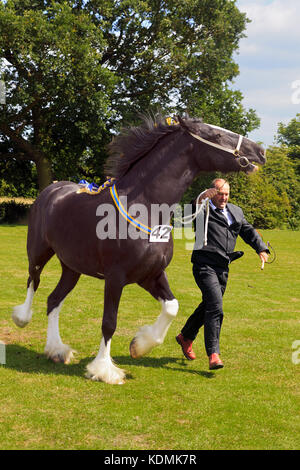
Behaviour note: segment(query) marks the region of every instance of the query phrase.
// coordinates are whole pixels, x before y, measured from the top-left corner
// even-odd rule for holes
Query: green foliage
[[[300,182],[295,169],[295,165],[288,155],[288,149],[281,147],[269,147],[267,154],[267,163],[255,174],[248,176],[243,173],[224,175],[216,173],[199,177],[188,190],[184,196],[182,203],[188,203],[202,191],[210,186],[211,181],[217,176],[224,177],[230,182],[230,202],[239,205],[243,210],[247,220],[257,228],[271,229],[277,227],[287,227],[293,229],[297,229],[300,224]]]
[[[155,112],[159,109],[169,112],[189,111],[191,115],[199,115],[216,124],[221,124],[237,131],[248,132],[258,125],[258,119],[252,110],[246,111],[242,106],[242,94],[229,89],[229,84],[238,73],[238,68],[231,57],[244,33],[247,20],[231,0],[168,0],[164,2],[153,0],[128,0],[120,2],[115,0],[71,1],[25,1],[10,0],[0,3],[0,58],[3,70],[2,77],[6,86],[6,104],[0,107],[0,157],[35,162],[40,190],[54,179],[101,178],[103,163],[107,156],[106,146],[114,132],[118,131],[121,122],[135,123],[140,112]]]
[[[27,221],[29,211],[32,203],[25,200],[24,201],[12,200],[6,200],[2,201],[0,198],[0,224],[6,223],[10,224],[19,223],[23,223]]]
[[[164,2],[131,0],[55,1],[47,0],[25,1],[9,0],[0,4],[0,63],[2,67],[1,79],[6,85],[6,104],[0,104],[0,195],[32,197],[53,180],[71,179],[76,181],[83,178],[101,183],[105,176],[102,169],[107,155],[107,144],[123,122],[134,124],[139,118],[139,113],[162,111],[173,113],[188,111],[191,116],[201,116],[207,122],[219,125],[245,135],[259,125],[259,120],[253,109],[245,110],[242,104],[243,94],[230,88],[239,68],[232,58],[244,33],[247,21],[245,14],[240,12],[232,0],[168,0]],[[240,204],[248,218],[255,226],[264,227],[287,226],[294,229],[300,225],[299,199],[300,113],[286,125],[279,123],[278,142],[282,147],[270,147],[267,165],[250,179],[241,174],[230,176],[232,201]],[[185,194],[182,202],[188,202],[210,183],[211,176],[202,175]]]
[[[11,197],[35,197],[37,194],[37,179],[35,167],[31,162],[22,160],[18,161],[9,157],[3,157],[0,161],[0,196]]]
[[[102,31],[91,22],[88,14],[80,10],[74,10],[71,2],[21,2],[11,0],[0,6],[0,56],[6,60],[3,77],[7,89],[6,104],[0,108],[0,131],[9,144],[5,157],[24,159],[36,162],[40,189],[53,179],[60,179],[77,173],[81,163],[86,163],[86,149],[90,148],[93,159],[103,158],[103,146],[107,141],[106,123],[112,114],[109,98],[111,90],[116,82],[113,72],[101,65],[101,58],[104,45]]]
[[[295,118],[294,118],[286,125],[280,122],[278,128],[278,134],[277,138],[278,142],[288,147],[288,155],[296,164],[296,168],[299,176],[300,174],[300,113],[298,113]]]

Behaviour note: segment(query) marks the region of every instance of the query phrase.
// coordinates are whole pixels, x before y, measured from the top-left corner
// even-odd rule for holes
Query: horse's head
[[[195,147],[199,152],[197,160],[201,171],[220,171],[224,173],[242,171],[250,173],[258,169],[257,164],[262,165],[266,163],[266,152],[261,146],[247,138],[225,129],[219,127],[204,123],[198,120],[184,120],[179,118],[180,124],[190,135],[195,142]],[[205,152],[206,159],[200,157]]]

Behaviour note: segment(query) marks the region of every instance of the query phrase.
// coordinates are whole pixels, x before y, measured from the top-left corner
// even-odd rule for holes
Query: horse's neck
[[[169,142],[167,147],[163,146],[152,151],[151,155],[145,156],[150,161],[141,160],[130,172],[122,181],[121,188],[127,194],[128,202],[138,202],[154,204],[160,204],[165,203],[170,206],[175,203],[179,202],[185,191],[193,181],[199,170],[192,155],[192,150],[188,144],[187,140],[177,134],[171,143]],[[148,172],[143,168],[147,166]]]

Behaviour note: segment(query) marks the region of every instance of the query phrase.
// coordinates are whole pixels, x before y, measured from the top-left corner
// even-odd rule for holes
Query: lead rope
[[[204,246],[207,246],[207,239],[208,225],[209,213],[210,209],[209,200],[208,198],[205,199],[206,205],[206,215],[205,222],[204,239]]]
[[[190,224],[194,221],[199,214],[203,212],[204,208],[206,208],[205,226],[204,229],[204,246],[208,245],[207,244],[208,221],[209,217],[209,198],[205,198],[200,204],[199,200],[205,191],[204,191],[198,195],[196,201],[196,208],[195,212],[190,215],[185,216],[176,218],[176,221],[179,220],[181,224],[185,225]]]

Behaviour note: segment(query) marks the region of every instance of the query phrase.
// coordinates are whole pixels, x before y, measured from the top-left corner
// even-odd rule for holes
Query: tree
[[[107,139],[105,124],[111,114],[108,97],[115,82],[113,73],[101,66],[100,61],[103,48],[103,37],[100,29],[95,27],[86,12],[74,10],[67,1],[58,3],[43,1],[16,1],[10,0],[0,5],[0,53],[5,62],[3,78],[7,89],[6,104],[2,106],[0,116],[0,125],[2,157],[35,162],[37,170],[39,188],[42,189],[50,183],[53,177],[57,180],[67,174],[76,174],[81,163],[85,164],[89,157],[98,158],[99,154],[94,154],[94,149],[102,148]],[[2,146],[6,147],[5,154]]]
[[[300,184],[295,169],[295,164],[289,159],[287,148],[271,146],[267,151],[267,163],[259,169],[258,173],[248,176],[244,174],[232,175],[228,177],[231,184],[231,201],[241,206],[249,222],[258,228],[268,228],[283,227],[296,228],[300,220]]]
[[[197,116],[228,127],[235,131],[247,133],[258,126],[259,121],[253,110],[246,111],[241,104],[243,97],[240,92],[230,90],[228,85],[239,72],[237,64],[232,59],[233,52],[238,49],[239,40],[243,37],[247,21],[245,14],[240,12],[233,1],[223,0],[149,0],[145,1],[133,0],[126,0],[119,2],[112,0],[105,0],[105,9],[102,0],[86,1],[85,8],[91,13],[94,23],[102,29],[107,46],[101,61],[120,78],[120,84],[115,90],[112,100],[114,109],[118,110],[121,119],[132,122],[139,113],[160,107],[165,110],[181,113],[187,111],[192,116]]]
[[[295,118],[294,118],[286,125],[280,122],[278,126],[278,132],[277,139],[278,143],[282,144],[288,147],[288,155],[296,164],[298,174],[300,174],[300,113],[298,113]]]
[[[247,21],[245,14],[240,12],[232,0],[122,0],[73,0],[58,1],[42,0],[26,1],[8,0],[0,4],[0,49],[4,70],[3,78],[7,89],[6,105],[0,108],[0,148],[3,142],[6,148],[5,157],[35,162],[40,190],[54,179],[75,177],[80,173],[102,176],[102,164],[106,157],[106,145],[113,133],[118,131],[121,122],[135,122],[139,113],[162,111],[180,113],[187,110],[191,115],[203,116],[205,120],[245,134],[258,126],[258,119],[253,110],[246,111],[242,105],[242,93],[230,89],[230,83],[239,71],[232,58],[245,29]]]

